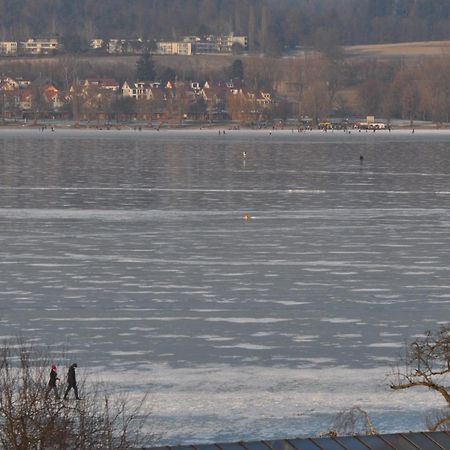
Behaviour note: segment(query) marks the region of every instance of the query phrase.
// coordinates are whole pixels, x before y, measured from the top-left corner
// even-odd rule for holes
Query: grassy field
[[[426,42],[416,42],[389,44],[365,45],[351,46],[345,47],[345,52],[348,57],[388,59],[403,58],[415,58],[432,57],[444,55],[450,56],[450,41],[428,41]]]
[[[118,70],[120,73],[133,72],[138,56],[87,55],[73,56],[62,55],[53,57],[0,57],[0,73],[13,65],[46,66],[71,65],[70,61],[88,65],[94,69],[99,68],[101,73]],[[445,55],[450,56],[450,41],[430,41],[426,42],[414,42],[390,44],[362,45],[344,47],[346,57],[353,59],[361,58],[392,59],[400,58],[415,59]],[[157,65],[171,68],[180,74],[187,75],[191,73],[202,73],[219,72],[230,66],[234,60],[238,58],[244,61],[249,58],[255,58],[255,55],[243,55],[239,56],[231,55],[197,55],[189,56],[167,55],[154,55],[154,59]],[[298,53],[291,53],[288,59],[304,58],[306,53],[316,54],[315,52],[306,50]]]
[[[137,56],[102,56],[82,55],[78,56],[61,55],[52,57],[0,57],[0,74],[4,74],[27,79],[35,79],[38,73],[41,77],[51,79],[61,84],[65,83],[66,77],[75,74],[80,79],[92,77],[105,77],[120,80],[132,80],[135,75]],[[155,55],[154,59],[158,73],[162,71],[167,67],[172,69],[183,79],[205,79],[210,78],[210,74],[224,74],[236,57],[231,55],[209,55],[177,56]]]
[[[7,67],[13,64],[29,64],[37,66],[68,64],[76,62],[88,64],[93,67],[108,67],[119,66],[134,67],[139,56],[117,56],[107,55],[103,56],[93,55],[81,55],[76,57],[65,55],[50,57],[4,57],[0,58],[0,72],[2,67]],[[229,67],[235,59],[240,57],[229,55],[195,55],[191,56],[171,55],[154,55],[153,58],[157,65],[166,67],[170,67],[177,71],[186,72],[194,70],[198,71],[204,69],[204,71],[213,70],[221,70],[225,67]]]

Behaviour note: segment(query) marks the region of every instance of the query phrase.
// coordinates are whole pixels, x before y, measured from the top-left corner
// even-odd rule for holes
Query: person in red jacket
[[[47,398],[49,393],[53,390],[54,393],[56,398],[59,399],[59,395],[56,384],[60,380],[57,375],[57,368],[55,364],[52,364],[51,368],[49,381],[47,387],[45,394],[46,399]]]

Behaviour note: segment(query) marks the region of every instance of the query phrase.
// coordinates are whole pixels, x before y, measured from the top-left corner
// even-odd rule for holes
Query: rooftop
[[[297,439],[288,439],[272,441],[260,441],[214,444],[187,445],[158,447],[152,448],[148,450],[346,450],[450,450],[450,432],[417,432],[413,433],[408,433],[362,436],[328,437]]]

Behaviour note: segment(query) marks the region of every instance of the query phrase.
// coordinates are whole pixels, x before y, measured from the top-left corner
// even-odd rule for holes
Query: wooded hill
[[[450,39],[450,0],[101,0],[0,0],[0,40],[19,40],[31,37],[47,37],[52,34],[59,34],[75,49],[82,49],[93,37],[108,38],[136,38],[176,40],[185,35],[202,35],[234,32],[235,34],[248,36],[250,51],[278,54],[286,49],[301,45],[325,46],[330,43],[343,45]]]

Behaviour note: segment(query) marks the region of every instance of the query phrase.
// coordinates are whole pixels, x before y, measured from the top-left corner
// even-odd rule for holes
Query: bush
[[[402,390],[417,387],[426,388],[439,394],[445,400],[446,404],[442,410],[436,411],[428,419],[428,427],[430,431],[439,431],[450,430],[450,387],[449,383],[450,367],[450,325],[446,325],[435,331],[427,331],[423,337],[418,338],[406,347],[405,355],[402,359],[401,364],[394,368],[391,375],[391,381],[390,388],[396,390]]]
[[[88,391],[85,379],[78,383],[84,398],[80,401],[72,400],[61,400],[55,397],[52,391],[47,397],[46,390],[50,368],[50,359],[48,355],[29,345],[21,343],[6,343],[0,349],[0,441],[2,448],[22,450],[37,449],[115,449],[138,448],[144,441],[148,445],[151,440],[151,436],[142,432],[149,415],[143,411],[146,395],[136,405],[132,405],[129,397],[125,395],[110,396],[99,382],[90,386]]]

